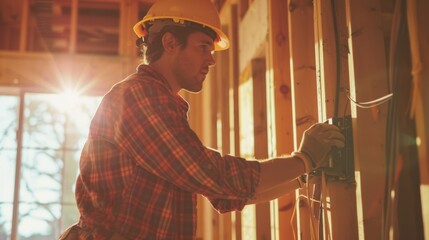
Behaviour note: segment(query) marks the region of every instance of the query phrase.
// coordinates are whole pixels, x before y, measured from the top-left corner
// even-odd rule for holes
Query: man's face
[[[210,67],[214,65],[215,61],[213,57],[214,44],[212,38],[201,32],[193,32],[188,37],[187,44],[185,48],[178,51],[174,56],[174,62],[172,71],[175,76],[177,84],[183,89],[192,92],[197,92],[201,91],[204,79],[205,79]]]

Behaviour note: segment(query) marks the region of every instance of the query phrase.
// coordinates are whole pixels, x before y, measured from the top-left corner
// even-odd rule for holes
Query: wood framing
[[[417,136],[419,140],[418,148],[418,152],[420,180],[420,191],[422,207],[422,211],[424,238],[429,240],[429,207],[427,203],[429,202],[429,126],[428,122],[429,116],[429,96],[428,92],[429,86],[429,31],[426,25],[429,20],[429,16],[427,13],[429,10],[429,2],[424,0],[414,0],[412,1],[407,1],[408,17],[408,25],[410,38],[411,58],[412,58],[413,94],[414,109],[412,109],[416,123],[417,131]]]
[[[288,19],[288,7],[286,1],[268,0],[268,28],[269,26],[268,47],[269,47],[267,57],[268,61],[268,65],[267,69],[269,78],[272,78],[273,84],[272,94],[274,95],[275,122],[274,124],[276,133],[275,137],[276,147],[275,145],[277,155],[289,155],[294,149],[292,108],[290,66]],[[293,227],[291,223],[295,202],[295,192],[291,193],[278,199],[279,223],[279,239],[293,239],[293,232],[296,231],[296,221]]]
[[[224,154],[230,154],[231,150],[230,131],[231,131],[229,122],[230,118],[230,109],[229,92],[229,78],[228,80],[230,64],[229,59],[229,52],[227,51],[216,52],[216,67],[215,67],[217,79],[215,80],[217,85],[217,92],[216,101],[218,102],[217,107],[217,126],[218,130],[217,139],[217,148]],[[217,235],[214,239],[231,239],[231,213],[227,213],[218,215],[217,224],[218,228]],[[228,32],[228,26],[224,24],[223,29],[224,32]]]
[[[288,0],[288,7],[289,12],[288,17],[290,44],[291,73],[292,83],[292,101],[295,148],[296,149],[301,140],[303,132],[313,124],[318,122],[317,93],[314,38],[313,6],[312,1],[308,1]],[[297,212],[298,226],[296,234],[303,239],[311,239],[312,227],[317,226],[317,223],[312,223],[311,211],[307,200],[299,197],[297,202],[298,206],[296,206]],[[303,190],[298,196],[307,194]]]
[[[411,111],[416,123],[417,137],[419,141],[417,146],[418,150],[418,154],[420,179],[420,192],[422,208],[423,227],[425,239],[429,239],[429,207],[427,203],[429,202],[429,128],[427,125],[429,117],[429,95],[427,94],[429,89],[429,40],[429,31],[426,24],[429,20],[429,16],[427,13],[429,10],[429,2],[422,0],[407,1],[407,16],[410,39],[410,46],[412,63],[412,67],[411,71],[413,79],[413,89],[412,93],[413,103]]]
[[[104,93],[115,83],[120,81],[129,74],[135,71],[135,59],[124,57],[106,57],[83,55],[69,55],[57,54],[59,55],[36,53],[26,53],[0,52],[0,72],[3,76],[0,80],[0,85],[7,86],[22,87],[47,92],[60,92],[67,88],[71,88],[84,93],[89,93],[93,92]]]
[[[27,43],[27,31],[28,27],[29,9],[29,0],[23,0],[22,7],[22,16],[20,32],[19,47],[19,51],[21,52],[25,52]]]
[[[387,105],[381,105],[368,109],[358,108],[356,104],[351,102],[351,112],[353,123],[355,170],[357,187],[356,197],[359,237],[367,239],[379,239],[381,235],[382,212],[385,187],[386,160],[385,155],[385,146]],[[376,99],[388,94],[386,57],[383,32],[380,26],[381,15],[380,8],[381,1],[367,0],[356,1],[352,0],[346,0],[346,18],[349,40],[349,52],[350,98],[359,102],[364,102]]]
[[[278,211],[272,211],[273,203],[256,204],[256,216],[251,222],[258,239],[286,240],[293,239],[307,240],[324,237],[334,239],[377,239],[381,236],[395,238],[404,234],[411,238],[419,238],[422,233],[429,240],[429,96],[429,27],[429,0],[229,0],[213,1],[219,7],[222,29],[231,41],[229,50],[215,53],[216,66],[211,68],[200,94],[180,92],[190,104],[189,123],[205,145],[219,150],[222,154],[245,155],[240,133],[240,118],[253,118],[253,129],[243,134],[254,138],[253,155],[258,159],[289,154],[299,147],[303,132],[313,124],[335,117],[352,116],[355,181],[342,181],[327,177],[324,195],[329,201],[319,223],[320,209],[301,196],[307,195],[306,189],[296,191],[278,199]],[[67,89],[74,89],[85,95],[102,95],[116,83],[133,72],[141,61],[135,43],[136,38],[132,27],[156,0],[12,0],[0,2],[3,39],[0,43],[0,85],[4,94],[31,92],[60,93]],[[203,196],[198,197],[197,239],[242,240],[242,213],[218,214]],[[416,123],[410,129],[390,130],[388,103],[361,109],[356,102],[367,102],[387,95],[391,92],[388,71],[393,69],[392,58],[393,47],[401,34],[404,40],[398,48],[402,55],[397,63],[401,66],[401,80],[405,82],[397,96],[402,102],[395,107],[399,113],[411,110],[406,123]],[[389,143],[386,139],[392,131],[402,137],[412,135],[413,154],[398,172],[398,183],[408,183],[391,189],[393,174],[387,152]],[[407,10],[405,33],[395,32],[393,2],[402,4]],[[11,239],[18,238],[19,198],[15,196],[11,230]],[[240,84],[246,82],[247,93],[243,102],[239,97]],[[309,190],[310,195],[316,186],[321,186],[320,179],[314,178]],[[420,198],[422,209],[406,207]],[[21,151],[17,151],[16,162],[20,168]],[[19,175],[17,171],[15,182],[19,186]],[[414,220],[405,219],[400,216],[412,216]],[[417,233],[410,237],[405,231]],[[390,236],[386,236],[386,229],[392,232]],[[390,202],[389,194],[396,194]],[[250,114],[239,114],[244,109]],[[385,217],[386,208],[391,215]],[[390,221],[388,226],[383,221]]]
[[[348,79],[347,50],[347,33],[345,11],[345,6],[343,1],[329,1],[318,0],[314,1],[316,61],[316,71],[319,73],[317,77],[318,87],[319,117],[320,121],[325,121],[329,118],[338,117],[342,117],[350,113],[346,89],[349,88]],[[324,198],[329,198],[329,211],[325,205],[322,211],[327,211],[327,214],[322,214],[324,227],[324,236],[330,236],[334,239],[358,239],[356,207],[356,185],[352,180],[348,181],[331,178],[328,176],[325,194]]]
[[[139,5],[137,0],[133,0],[131,1],[120,1],[120,25],[119,40],[119,55],[124,55],[131,56],[135,55],[138,51],[135,45],[135,41],[137,37],[133,31],[133,27],[136,22],[138,22],[138,15]]]
[[[238,44],[239,40],[239,19],[238,6],[235,4],[231,4],[227,14],[229,18],[228,36],[229,36],[231,43],[228,56],[229,62],[229,72],[228,79],[229,91],[228,95],[229,99],[229,113],[230,145],[230,153],[236,155],[240,153],[239,130],[239,116],[238,97],[239,75],[240,74],[239,67],[239,48]],[[232,239],[241,240],[241,213],[235,212],[231,214],[231,231]]]
[[[254,149],[255,159],[264,159],[268,158],[267,117],[266,74],[266,63],[264,58],[256,58],[251,61],[251,74],[253,85],[253,107],[254,137],[255,145]],[[256,225],[257,239],[271,239],[270,209],[270,205],[269,201],[264,203],[260,203],[256,205]]]

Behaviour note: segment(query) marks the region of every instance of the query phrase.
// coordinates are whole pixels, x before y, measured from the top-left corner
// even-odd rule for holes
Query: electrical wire
[[[335,47],[336,68],[336,77],[335,102],[334,117],[338,117],[339,105],[340,84],[341,78],[341,67],[340,56],[340,52],[339,47],[340,49],[340,43],[339,34],[336,15],[336,9],[335,0],[331,0],[332,15],[333,27],[334,31]]]
[[[331,230],[330,223],[328,215],[328,209],[327,204],[328,204],[327,200],[328,194],[328,189],[326,185],[326,178],[325,173],[323,170],[321,174],[322,176],[322,180],[321,178],[322,186],[322,195],[321,199],[323,199],[322,202],[322,207],[325,223],[324,221],[325,232],[324,230],[325,235],[323,238],[324,240],[328,240],[332,239],[331,236]]]
[[[311,197],[310,196],[308,189],[309,189],[309,175],[306,175],[306,180],[303,187],[305,188],[305,193],[307,194],[299,194],[295,201],[295,202],[291,218],[290,223],[293,233],[293,235],[294,239],[298,239],[296,237],[295,229],[293,225],[293,221],[295,217],[297,205],[301,199],[306,199],[309,210],[310,228],[310,239],[312,240],[316,240],[316,233],[317,233],[315,229],[311,213],[313,212],[312,206],[311,202],[323,203],[319,200],[315,199]]]
[[[346,94],[347,98],[357,106],[361,108],[371,108],[382,104],[388,101],[393,97],[393,93],[388,94],[384,96],[374,100],[365,102],[359,102],[351,98],[348,89]]]

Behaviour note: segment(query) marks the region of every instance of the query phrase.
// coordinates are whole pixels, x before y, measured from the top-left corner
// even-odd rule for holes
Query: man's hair
[[[196,32],[202,32],[210,36],[215,41],[217,34],[212,30],[208,28],[204,27],[199,24],[192,23],[188,22],[185,26],[173,25],[168,25],[162,28],[161,32],[153,32],[149,31],[149,37],[145,39],[144,43],[142,44],[141,50],[144,57],[145,63],[149,64],[158,60],[162,56],[164,49],[162,43],[162,39],[163,35],[167,32],[171,33],[176,39],[183,50],[187,45],[187,40],[189,35]]]

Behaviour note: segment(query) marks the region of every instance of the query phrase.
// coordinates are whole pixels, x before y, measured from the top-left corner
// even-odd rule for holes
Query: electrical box
[[[327,167],[321,167],[324,171],[327,178],[333,180],[337,180],[349,182],[354,182],[354,162],[353,133],[351,117],[352,116],[348,115],[343,118],[334,118],[328,119],[328,123],[338,126],[345,137],[345,147],[340,149],[335,147],[331,152],[329,162]]]

